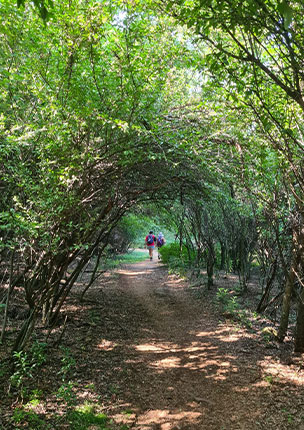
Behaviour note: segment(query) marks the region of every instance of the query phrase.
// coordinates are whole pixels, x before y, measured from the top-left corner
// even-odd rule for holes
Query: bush
[[[179,244],[175,243],[171,243],[160,248],[159,252],[161,256],[162,261],[170,266],[170,264],[174,264],[175,265],[179,262],[183,265],[188,265],[189,263],[195,259],[195,253],[192,251],[188,252],[187,248],[184,245],[181,252]]]
[[[14,351],[13,353],[14,373],[10,377],[10,382],[12,386],[18,389],[23,393],[23,384],[27,378],[33,378],[33,374],[34,370],[40,367],[45,363],[46,359],[46,343],[40,343],[35,341],[32,346],[30,351],[27,352],[23,350],[21,351]]]
[[[218,303],[221,307],[223,313],[234,317],[239,309],[239,305],[235,297],[230,293],[228,289],[223,288],[219,288],[216,294],[216,298]]]
[[[253,325],[248,317],[248,312],[240,308],[240,304],[237,299],[232,293],[232,292],[225,288],[219,288],[216,294],[216,300],[223,314],[224,315],[237,321],[242,325],[249,328]]]
[[[113,231],[110,236],[110,244],[112,249],[118,253],[126,253],[131,246],[139,247],[143,247],[146,236],[151,229],[155,232],[160,230],[165,231],[159,225],[155,225],[155,221],[151,218],[143,215],[138,215],[130,213],[123,217]]]

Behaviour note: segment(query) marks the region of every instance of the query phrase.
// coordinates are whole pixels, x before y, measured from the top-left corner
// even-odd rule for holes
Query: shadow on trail
[[[267,349],[256,335],[236,326],[221,323],[210,306],[207,295],[203,300],[194,299],[180,280],[168,276],[165,269],[153,262],[143,262],[121,270],[117,284],[106,290],[102,299],[102,316],[90,332],[95,344],[87,355],[87,360],[94,363],[90,379],[82,384],[94,383],[100,396],[104,399],[118,428],[133,428],[145,430],[205,429],[211,430],[266,429],[304,429],[304,415],[300,410],[304,400],[303,387],[304,378],[292,368],[290,369],[276,361],[277,350]],[[113,394],[108,402],[105,392]],[[96,291],[91,292],[96,299]]]

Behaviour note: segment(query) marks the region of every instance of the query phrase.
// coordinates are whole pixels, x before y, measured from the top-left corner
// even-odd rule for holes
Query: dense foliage
[[[29,310],[29,317],[16,340],[14,348],[19,350],[25,343],[42,311],[44,324],[54,324],[66,297],[81,271],[92,256],[97,253],[99,258],[107,246],[111,232],[125,212],[138,201],[152,198],[169,181],[161,174],[154,178],[154,172],[160,164],[173,162],[177,155],[165,156],[171,143],[158,141],[151,131],[151,124],[162,109],[162,96],[166,83],[166,76],[184,44],[178,42],[168,45],[168,34],[171,30],[169,21],[152,16],[140,8],[134,10],[119,3],[70,2],[55,4],[52,18],[45,27],[29,4],[26,12],[17,9],[8,1],[1,4],[1,31],[5,36],[1,41],[1,113],[2,136],[1,143],[1,157],[2,161],[1,186],[2,255],[11,260],[10,291],[21,284]],[[68,270],[73,261],[73,270]]]
[[[131,210],[147,216],[153,207],[176,236],[176,243],[163,252],[187,260],[196,270],[206,267],[208,287],[212,287],[215,269],[238,272],[241,290],[245,293],[254,260],[260,269],[261,297],[258,310],[263,311],[279,304],[281,309],[279,337],[282,341],[288,328],[290,308],[294,296],[298,306],[296,349],[304,350],[303,261],[303,106],[303,4],[299,1],[210,1],[104,1],[18,2],[19,8],[8,0],[1,2],[0,82],[1,234],[2,279],[6,284],[3,295],[3,342],[10,298],[16,287],[20,288],[28,308],[28,317],[14,340],[13,350],[20,350],[26,345],[37,323],[42,320],[45,327],[52,327],[56,322],[66,297],[88,262],[94,259],[96,272],[101,259],[111,250],[125,251],[145,228]]]
[[[303,173],[302,165],[303,153],[303,71],[301,66],[303,53],[303,33],[302,29],[303,5],[301,1],[267,1],[251,0],[241,3],[237,1],[194,1],[171,1],[165,2],[168,11],[182,23],[191,28],[196,36],[195,42],[197,49],[202,53],[199,69],[208,71],[209,85],[224,100],[223,104],[228,112],[223,118],[231,135],[236,139],[235,144],[242,167],[239,172],[243,189],[246,193],[250,204],[256,207],[254,217],[260,219],[261,238],[259,244],[265,243],[263,238],[275,244],[275,249],[269,262],[272,272],[279,262],[285,284],[279,336],[282,341],[286,333],[292,293],[296,287],[298,298],[298,315],[296,335],[296,349],[300,350],[304,349],[303,304],[301,296],[303,289],[302,275],[303,271]],[[258,255],[269,256],[268,251],[261,249]]]

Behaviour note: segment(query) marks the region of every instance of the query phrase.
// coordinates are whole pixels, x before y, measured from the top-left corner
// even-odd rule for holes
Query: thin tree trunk
[[[268,302],[264,304],[261,308],[260,312],[264,312],[267,308],[274,304],[283,294],[283,292],[280,292]]]
[[[265,307],[265,305],[264,303],[268,301],[270,293],[273,283],[276,274],[277,268],[277,261],[276,259],[273,265],[272,265],[270,274],[268,277],[267,282],[264,293],[263,293],[260,301],[257,307],[257,312],[262,312],[267,307],[267,303]]]
[[[90,253],[88,253],[86,258],[86,256],[83,257],[83,258],[70,276],[68,280],[66,285],[62,288],[60,293],[59,296],[59,302],[57,305],[56,309],[50,317],[50,325],[54,325],[58,317],[61,308],[72,288],[79,275],[86,264],[89,258]]]
[[[295,344],[295,352],[304,352],[304,289],[303,287],[298,301],[298,305],[297,320],[296,325]]]
[[[304,352],[304,286],[299,276],[299,274],[295,274],[300,282],[302,289],[299,295],[298,300],[298,307],[296,327],[295,340],[295,352]],[[303,257],[304,245],[304,224],[303,215],[304,214],[300,213],[300,225],[298,237],[299,261],[300,271],[303,275],[304,261]]]
[[[298,258],[297,251],[294,244],[292,253],[292,257],[291,266],[288,274],[286,278],[285,288],[281,312],[280,325],[278,331],[278,340],[282,343],[285,337],[288,328],[289,314],[290,312],[291,298],[294,285],[298,263]]]
[[[100,272],[96,277],[96,273],[98,269],[102,253],[105,247],[101,247],[103,248],[100,248],[98,254],[94,268],[92,273],[91,278],[88,284],[85,288],[81,294],[80,298],[80,302],[82,302],[85,294],[90,287],[93,283],[101,274]],[[105,271],[105,270],[101,272],[104,273]]]
[[[36,319],[36,313],[34,309],[32,309],[30,314],[28,318],[24,323],[15,341],[12,351],[19,351],[23,349],[26,343],[33,331]]]
[[[290,306],[291,298],[294,282],[295,276],[291,273],[290,273],[286,281],[281,312],[280,324],[278,332],[278,340],[283,343],[284,338],[285,338],[288,327],[289,316],[290,310]]]
[[[215,258],[215,253],[213,243],[209,243],[208,245],[207,252],[207,276],[208,280],[207,282],[208,290],[214,284],[213,279],[214,270]]]
[[[3,322],[1,335],[0,340],[0,344],[2,344],[4,340],[8,316],[8,312],[9,302],[12,290],[13,290],[13,284],[12,280],[13,276],[13,266],[14,262],[15,248],[14,248],[11,253],[10,264],[9,286],[8,288],[6,301],[5,308],[4,318]]]
[[[222,242],[220,242],[221,253],[220,262],[220,270],[224,270],[226,266],[226,247],[224,243]]]

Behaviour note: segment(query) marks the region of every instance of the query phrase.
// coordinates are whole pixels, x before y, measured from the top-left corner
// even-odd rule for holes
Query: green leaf
[[[42,19],[45,21],[47,20],[49,15],[48,11],[45,6],[41,6],[43,7],[40,10],[40,14]]]
[[[293,15],[293,11],[292,9],[285,0],[282,1],[282,2],[278,4],[278,10],[283,17],[284,19],[284,28],[287,30],[291,23]]]

